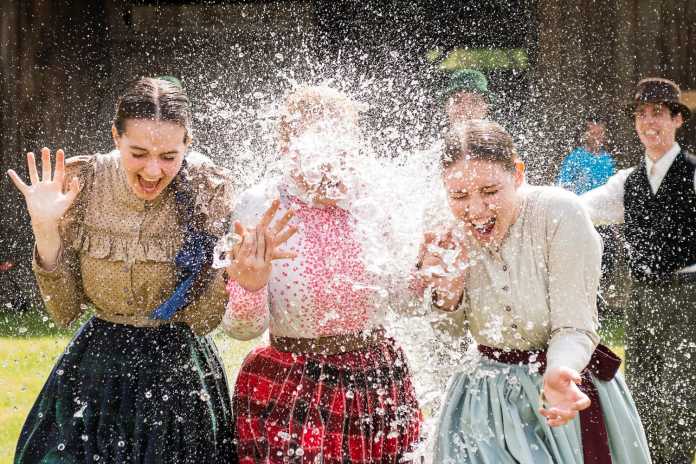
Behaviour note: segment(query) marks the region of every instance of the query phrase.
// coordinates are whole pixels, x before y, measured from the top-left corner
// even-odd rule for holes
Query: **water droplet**
[[[65,450],[65,444],[61,443],[57,446],[58,451],[62,451]]]

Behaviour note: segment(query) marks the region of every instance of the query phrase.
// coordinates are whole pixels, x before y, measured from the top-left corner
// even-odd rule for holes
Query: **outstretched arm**
[[[16,187],[24,196],[30,216],[36,244],[34,253],[33,268],[48,312],[57,323],[64,326],[73,321],[83,310],[84,297],[81,286],[76,256],[63,249],[63,241],[67,237],[61,237],[60,224],[75,200],[80,189],[78,177],[66,176],[65,154],[62,150],[57,150],[55,169],[53,173],[49,148],[44,148],[41,153],[42,163],[42,175],[39,179],[34,153],[27,153],[27,160],[30,182],[29,186],[11,169],[8,174]],[[70,168],[75,168],[75,174],[84,164],[85,158],[80,156]]]

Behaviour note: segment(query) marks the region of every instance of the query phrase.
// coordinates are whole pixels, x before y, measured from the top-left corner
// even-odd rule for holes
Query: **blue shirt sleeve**
[[[575,149],[572,152],[568,154],[562,163],[556,182],[558,186],[574,191],[574,183],[576,179],[577,169],[577,154]]]

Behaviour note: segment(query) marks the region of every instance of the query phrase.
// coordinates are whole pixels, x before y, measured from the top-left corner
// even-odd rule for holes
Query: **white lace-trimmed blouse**
[[[468,324],[470,332],[477,343],[493,347],[523,350],[548,349],[548,367],[565,366],[580,371],[586,366],[599,340],[596,301],[601,271],[601,241],[577,196],[559,188],[523,186],[521,192],[523,199],[520,215],[511,228],[501,247],[497,250],[482,246],[473,237],[468,242],[470,266],[467,270],[467,286],[462,304],[451,316],[463,324]]]

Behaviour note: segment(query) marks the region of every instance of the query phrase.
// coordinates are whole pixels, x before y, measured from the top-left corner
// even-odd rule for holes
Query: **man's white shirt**
[[[606,184],[590,191],[580,196],[580,200],[589,213],[592,220],[596,225],[617,224],[624,222],[624,196],[626,179],[637,167],[632,167],[618,172],[608,180]],[[648,178],[653,194],[657,192],[669,169],[681,150],[680,144],[676,143],[658,161],[653,161],[645,154],[645,161]],[[696,272],[696,264],[683,268],[679,272]],[[696,193],[696,172],[694,178],[694,190]]]

